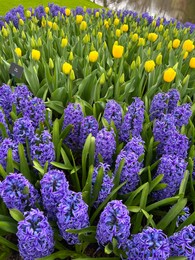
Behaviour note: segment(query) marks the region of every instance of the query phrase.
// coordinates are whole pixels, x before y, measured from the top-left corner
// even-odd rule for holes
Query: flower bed
[[[195,258],[194,235],[195,208],[194,199],[194,95],[194,59],[193,26],[189,28],[173,20],[155,19],[145,14],[141,17],[132,12],[127,11],[115,13],[103,10],[85,10],[81,8],[70,10],[50,4],[50,8],[39,7],[34,10],[24,10],[20,7],[5,16],[6,23],[2,22],[0,48],[2,69],[0,73],[2,84],[0,88],[0,230],[0,251],[5,260],[11,254],[11,250],[18,250],[23,259],[78,259],[82,258],[119,259],[167,259],[177,257],[191,259]],[[20,79],[16,79],[13,87],[7,71],[11,61],[24,67],[24,76]]]

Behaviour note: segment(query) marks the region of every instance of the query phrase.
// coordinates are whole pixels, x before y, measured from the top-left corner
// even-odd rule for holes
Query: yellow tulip
[[[61,47],[63,47],[63,48],[67,46],[68,42],[68,39],[66,38],[62,38],[61,43]]]
[[[104,22],[104,26],[108,29],[109,27],[109,23],[106,19]]]
[[[114,20],[114,24],[116,27],[119,23],[121,21],[117,18],[115,18]]]
[[[174,39],[172,43],[172,47],[176,49],[177,48],[180,46],[180,40],[178,39]]]
[[[19,23],[22,27],[24,25],[24,21],[21,19],[19,19]]]
[[[194,49],[194,45],[192,41],[190,40],[185,40],[182,47],[183,50],[190,52]]]
[[[149,33],[148,36],[148,40],[152,42],[155,42],[157,40],[158,36],[156,33]]]
[[[20,57],[22,56],[22,52],[20,48],[15,48],[15,52],[19,58]]]
[[[40,51],[39,51],[35,49],[33,49],[32,52],[32,59],[38,61],[39,60],[41,55]]]
[[[87,34],[83,37],[83,42],[86,43],[88,43],[90,40],[90,36],[91,35]]]
[[[189,64],[190,68],[191,68],[195,69],[195,57],[192,57],[190,60]]]
[[[124,50],[124,47],[123,46],[114,44],[112,49],[112,53],[114,58],[121,58],[123,54]]]
[[[52,25],[53,30],[58,30],[59,28],[56,22],[55,21]]]
[[[48,21],[47,24],[51,29],[53,25],[54,24],[50,21]]]
[[[186,51],[183,56],[183,59],[186,59],[188,57],[189,53]]]
[[[74,58],[73,52],[71,51],[69,55],[69,61],[72,61]]]
[[[97,61],[98,57],[99,56],[97,51],[91,51],[89,54],[89,61],[93,63]]]
[[[99,39],[102,39],[102,32],[98,32],[98,34],[97,34]]]
[[[145,39],[143,38],[139,38],[138,45],[139,46],[144,46],[145,44]]]
[[[76,23],[79,24],[83,21],[83,16],[81,15],[76,15]]]
[[[46,27],[46,21],[44,20],[41,21],[41,26],[44,27]]]
[[[132,41],[134,42],[138,41],[139,36],[137,35],[139,34],[135,33],[132,35]]]
[[[148,73],[153,71],[155,67],[155,62],[153,60],[149,60],[145,62],[144,67],[146,71],[147,73],[148,71]]]
[[[100,14],[99,12],[96,12],[95,15],[96,18],[98,18]]]
[[[80,25],[80,30],[84,30],[83,31],[87,28],[87,24],[86,21],[82,21]]]
[[[159,26],[159,31],[161,32],[163,29],[164,27],[161,23]]]
[[[27,18],[30,18],[31,16],[31,11],[29,10],[27,10],[25,14]]]
[[[169,68],[165,70],[163,76],[164,81],[169,83],[170,82],[171,82],[175,79],[176,75],[176,71],[172,68]]]
[[[121,30],[119,29],[117,29],[115,33],[117,37],[120,37],[121,33]]]
[[[128,30],[129,29],[127,24],[123,24],[121,28],[123,32],[127,32]]]
[[[49,68],[52,69],[54,68],[54,63],[52,59],[50,57],[49,60]]]
[[[71,12],[71,10],[67,8],[65,10],[65,14],[66,16],[70,16]]]
[[[48,14],[50,9],[48,8],[50,7],[45,7],[45,13]]]
[[[72,65],[66,62],[65,62],[62,67],[62,72],[67,75],[70,74],[70,73],[72,69]]]

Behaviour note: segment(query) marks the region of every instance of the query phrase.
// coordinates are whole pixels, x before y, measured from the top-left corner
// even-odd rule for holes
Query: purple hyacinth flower
[[[113,121],[117,129],[119,130],[121,126],[122,120],[122,109],[120,105],[114,100],[109,100],[106,105],[103,116],[108,122],[110,124],[112,119],[112,121]]]
[[[46,15],[44,6],[37,6],[39,7],[35,8],[34,14],[39,20],[43,19],[41,18],[46,16]]]
[[[126,248],[127,259],[130,260],[141,260],[145,259],[158,260],[165,260],[169,258],[170,254],[169,240],[162,230],[149,227],[145,229],[140,233],[133,235],[132,239],[127,241]]]
[[[119,194],[126,194],[134,190],[137,186],[139,182],[139,176],[138,174],[141,169],[141,163],[138,161],[139,157],[133,152],[127,152],[123,150],[122,150],[117,157],[115,167],[115,175],[120,165],[121,160],[125,159],[125,162],[120,175],[120,183],[127,181],[125,185],[119,190]]]
[[[23,116],[29,118],[31,120],[34,127],[37,128],[38,128],[41,122],[42,124],[45,120],[45,118],[46,108],[44,102],[41,98],[33,97],[28,103],[23,112]]]
[[[29,141],[33,139],[35,129],[34,128],[32,122],[29,118],[22,117],[18,119],[14,122],[13,131],[13,138],[15,142],[25,144],[27,139]]]
[[[2,110],[0,110],[0,124],[1,122],[4,126],[7,134],[9,135],[10,134],[7,123],[6,122],[5,116]],[[3,140],[2,132],[0,129],[0,144]]]
[[[13,97],[13,102],[16,106],[16,110],[18,114],[22,112],[23,113],[27,108],[28,110],[28,102],[32,97],[32,93],[29,91],[27,86],[25,85],[19,85],[21,86],[17,86],[14,90]]]
[[[83,114],[81,106],[79,103],[69,103],[69,104],[65,110],[64,111],[64,118],[63,129],[65,129],[68,125],[72,125],[73,127],[68,135],[65,139],[64,141],[67,146],[74,151],[78,151],[79,147],[80,128],[81,123],[83,119]]]
[[[107,204],[100,216],[99,221],[97,226],[96,237],[98,244],[102,246],[106,246],[108,243],[112,243],[113,239],[116,239],[118,243],[118,248],[119,248],[123,245],[125,245],[127,241],[130,234],[130,228],[131,226],[129,212],[126,207],[122,202],[122,201],[117,200],[113,200]]]
[[[56,219],[57,207],[63,197],[66,197],[69,192],[69,184],[67,180],[63,171],[55,170],[50,170],[45,174],[40,182],[41,186],[41,193],[42,197],[43,205],[47,212],[49,219]]]
[[[46,130],[44,130],[39,137],[36,133],[36,135],[34,135],[30,141],[30,155],[32,160],[37,160],[43,168],[46,162],[48,162],[49,163],[55,160],[55,154],[54,143],[53,145],[51,134]]]
[[[194,260],[195,258],[195,226],[191,224],[185,227],[181,230],[180,231],[175,233],[171,236],[169,238],[170,248],[171,256],[184,256],[188,259],[190,260]]]
[[[35,207],[35,204],[39,202],[40,198],[38,192],[34,187],[22,174],[18,173],[10,173],[2,182],[0,191],[0,195],[7,207],[7,208],[11,209],[15,208],[23,212],[31,208],[31,207]]]
[[[12,156],[14,161],[19,162],[18,145],[16,142],[9,138],[5,138],[2,142],[1,144],[0,142],[0,164],[2,165],[5,170],[6,168],[7,162],[7,158],[8,150],[11,149],[12,151]]]
[[[172,131],[169,136],[166,140],[161,151],[163,155],[167,154],[168,155],[174,155],[180,157],[184,159],[187,157],[187,153],[189,146],[189,142],[187,136],[181,134],[176,131]]]
[[[128,142],[131,136],[140,136],[144,119],[144,102],[139,98],[133,98],[135,99],[133,103],[128,107],[128,110],[125,116],[124,115],[124,119],[120,129],[120,134],[119,136],[121,141],[126,142]]]
[[[1,106],[3,110],[5,114],[5,115],[9,121],[11,119],[10,114],[10,113],[12,109],[13,100],[13,96],[12,91],[9,85],[3,84],[0,88],[0,108]]]
[[[164,116],[163,115],[167,113],[168,107],[169,95],[166,93],[157,93],[159,94],[155,95],[151,103],[150,110],[150,119],[151,121],[155,119],[160,119]]]
[[[81,122],[80,131],[80,137],[79,144],[81,149],[82,149],[86,140],[86,139],[91,132],[92,136],[96,137],[98,132],[98,123],[96,119],[94,119],[96,118],[92,116],[88,116],[84,118],[83,118]]]
[[[99,165],[98,166],[94,168],[94,170],[92,178],[92,190],[93,192],[94,185],[96,181],[98,173],[98,172],[102,167],[103,173],[103,178],[100,191],[99,192],[97,200],[94,203],[94,207],[97,208],[107,197],[111,192],[111,191],[114,186],[113,177],[111,177],[108,175],[109,169],[110,171],[110,166],[107,164],[99,163]]]
[[[180,106],[179,106],[174,109],[173,114],[175,119],[175,123],[177,127],[181,128],[183,125],[187,125],[190,118],[192,114],[191,107],[191,105],[189,104],[184,104]]]
[[[164,176],[161,182],[167,184],[167,185],[164,189],[156,191],[153,194],[154,199],[158,201],[166,198],[171,197],[178,191],[179,187],[184,176],[185,171],[187,166],[187,164],[184,159],[178,157],[173,155],[165,155],[161,157],[159,166],[158,167],[156,175],[153,177],[155,177],[160,174],[164,174]]]
[[[63,198],[60,202],[58,206],[57,218],[57,222],[60,232],[62,236],[69,245],[79,244],[79,239],[77,234],[73,234],[66,231],[68,229],[80,229],[85,228],[89,226],[88,205],[83,201],[81,193],[77,193],[72,191]]]
[[[182,211],[177,218],[176,225],[176,227],[180,227],[178,226],[183,223],[190,215],[190,211],[189,207],[184,207]]]
[[[123,150],[127,152],[133,152],[139,157],[144,154],[144,142],[141,137],[141,136],[137,137],[132,137],[132,139],[124,146]]]
[[[180,99],[180,95],[179,91],[175,89],[171,89],[171,91],[170,89],[168,93],[167,93],[169,97],[168,106],[168,111],[166,112],[171,113],[173,112],[173,111],[177,106],[177,104]]]
[[[100,162],[99,161],[98,156],[99,154],[102,158],[104,163],[106,163],[110,165],[112,164],[113,156],[116,150],[116,146],[115,135],[113,129],[110,131],[109,132],[106,128],[102,128],[98,133],[96,137],[95,143],[96,147],[95,153],[96,159],[96,163]]]
[[[22,256],[24,260],[32,260],[46,256],[50,255],[54,250],[54,234],[52,229],[47,219],[42,212],[38,209],[32,209],[28,212],[25,212],[24,216],[25,216],[24,220],[18,222],[18,230],[16,234],[18,238],[19,250],[20,255]]]

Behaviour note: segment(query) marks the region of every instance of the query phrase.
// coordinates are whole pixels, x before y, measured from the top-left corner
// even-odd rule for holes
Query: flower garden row
[[[102,10],[66,9],[52,4],[47,8],[40,7],[24,11],[22,7],[9,11],[1,25],[0,52],[1,56],[0,89],[0,211],[0,251],[4,259],[9,256],[11,250],[19,251],[23,259],[92,258],[96,257],[104,259],[167,259],[171,257],[181,257],[191,259],[195,258],[194,237],[195,230],[194,180],[195,173],[194,164],[194,93],[195,65],[193,24],[188,28],[174,20],[167,21],[163,18],[154,19],[146,13],[140,17],[135,13],[127,11],[114,12]],[[15,79],[16,86],[9,86],[13,83],[9,77],[8,69],[12,61],[24,67],[24,76],[20,79]]]

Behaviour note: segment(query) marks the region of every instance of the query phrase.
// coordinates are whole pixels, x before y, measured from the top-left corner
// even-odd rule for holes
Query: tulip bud
[[[133,61],[130,66],[130,67],[133,71],[136,67],[136,65],[135,61]]]
[[[157,45],[156,50],[160,50],[162,47],[162,42],[159,42]]]
[[[72,50],[69,55],[69,61],[72,61],[74,58]]]
[[[71,81],[75,80],[75,74],[73,69],[71,69],[70,76],[70,80],[73,80]]]
[[[52,69],[54,68],[54,63],[52,59],[50,57],[49,60],[49,68]]]
[[[125,77],[123,72],[119,79],[119,83],[122,84],[125,82]]]
[[[161,65],[162,63],[162,55],[163,54],[159,53],[156,58],[156,63],[157,65]]]
[[[34,37],[35,36],[32,36],[31,41],[31,47],[34,48],[36,47],[36,43]]]
[[[107,73],[107,75],[109,78],[112,74],[112,68],[110,68]]]
[[[105,73],[102,73],[101,77],[100,75],[100,85],[103,85],[105,82]]]
[[[135,64],[136,64],[136,67],[139,67],[141,63],[141,59],[140,56],[137,56]]]
[[[185,75],[187,76],[183,79],[182,84],[184,85],[189,81],[190,77],[189,73],[188,75]]]
[[[26,35],[24,31],[23,30],[21,34],[22,38],[22,39],[26,39]]]
[[[37,46],[40,47],[42,46],[42,40],[39,36],[37,43]]]
[[[172,48],[172,41],[169,41],[168,46],[168,50],[171,50]]]

